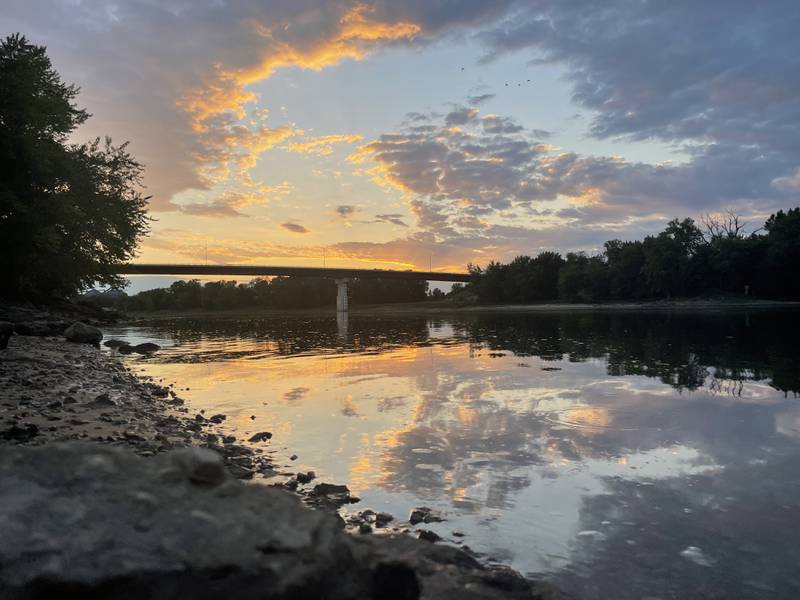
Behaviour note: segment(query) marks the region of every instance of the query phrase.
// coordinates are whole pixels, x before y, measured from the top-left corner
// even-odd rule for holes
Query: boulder
[[[418,541],[408,536],[351,536],[341,530],[336,514],[305,509],[296,495],[274,487],[242,484],[225,476],[211,450],[186,449],[142,459],[125,448],[72,442],[38,447],[12,445],[0,453],[0,598],[7,600],[71,597],[118,599],[144,598],[158,600],[234,598],[238,600],[320,598],[335,600],[358,598],[471,600],[559,598],[555,591],[507,569],[487,568],[457,548]]]
[[[103,345],[112,349],[119,348],[123,346],[129,346],[128,342],[121,340],[115,339],[111,339],[104,342]]]
[[[160,350],[160,346],[154,343],[149,342],[145,342],[131,347],[134,352],[141,354],[147,354],[155,352]]]
[[[273,437],[271,432],[258,432],[249,438],[249,442],[253,443],[264,442],[269,440]]]
[[[101,330],[93,326],[76,321],[64,331],[64,336],[68,341],[76,343],[83,343],[98,344],[103,340],[103,335]]]
[[[14,326],[12,323],[4,321],[0,321],[0,349],[6,349],[10,338],[14,332]]]

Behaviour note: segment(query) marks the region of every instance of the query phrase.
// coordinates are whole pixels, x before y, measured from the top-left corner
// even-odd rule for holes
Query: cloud
[[[402,220],[403,216],[402,214],[391,213],[393,214],[378,214],[375,218],[375,222],[384,222],[392,224],[403,227],[408,227],[407,223]]]
[[[460,107],[448,113],[445,117],[445,124],[450,127],[458,125],[465,125],[476,118],[478,114],[478,110],[476,108],[466,107]]]
[[[395,131],[360,146],[349,158],[379,185],[402,191],[421,231],[430,232],[438,241],[459,243],[465,239],[494,249],[499,257],[500,248],[519,244],[517,252],[531,248],[554,231],[562,233],[557,248],[580,247],[580,242],[609,239],[611,231],[629,237],[636,232],[650,233],[675,215],[698,215],[730,206],[744,214],[762,214],[783,205],[796,186],[799,157],[773,152],[761,146],[715,143],[691,148],[688,162],[655,164],[625,160],[619,157],[582,155],[545,143],[551,132],[525,128],[511,117],[492,114],[482,115],[478,108],[460,106],[443,115],[421,114]],[[595,231],[606,237],[579,235],[577,227]],[[425,128],[412,124],[425,121]]]
[[[276,186],[271,186],[263,184],[251,184],[243,191],[227,191],[209,200],[199,202],[181,203],[176,203],[176,209],[185,214],[215,218],[244,217],[249,216],[238,209],[267,204],[274,198],[287,195],[293,187],[286,181]]]
[[[353,205],[338,205],[335,210],[339,217],[343,219],[347,219],[354,215],[357,210],[357,207]]]
[[[484,94],[476,95],[468,97],[468,103],[473,106],[478,106],[483,104],[494,98],[497,95],[490,93],[486,93]]]
[[[224,183],[232,185],[244,178],[263,152],[304,133],[295,125],[269,126],[262,100],[249,86],[270,77],[277,69],[293,67],[318,70],[335,65],[347,59],[360,60],[379,49],[402,44],[427,43],[454,30],[497,19],[509,6],[506,0],[486,6],[471,0],[458,0],[445,9],[423,2],[400,3],[381,0],[374,2],[309,0],[302,2],[264,2],[200,0],[194,2],[134,0],[123,2],[80,2],[8,0],[3,3],[3,23],[6,31],[23,30],[33,42],[46,44],[55,65],[66,80],[82,86],[80,101],[93,115],[78,137],[112,134],[116,139],[130,140],[133,153],[146,165],[145,179],[153,210],[176,210],[172,197],[185,190],[207,190]],[[321,144],[308,149],[323,154],[331,147]]]
[[[777,0],[764,4],[721,0],[663,5],[627,0],[606,1],[600,11],[592,0],[550,1],[539,2],[534,10],[515,10],[506,20],[481,35],[489,47],[489,59],[510,52],[528,51],[535,61],[565,66],[578,104],[596,111],[591,127],[592,134],[599,137],[629,135],[637,139],[692,140],[708,142],[798,147],[797,136],[800,111],[796,101],[800,88],[795,58],[798,47],[795,29],[798,5],[792,0]]]
[[[336,144],[345,143],[351,144],[362,140],[363,136],[355,134],[335,134],[311,138],[306,140],[293,142],[288,143],[285,147],[288,151],[306,154],[308,155],[325,156],[332,154],[334,145]]]
[[[293,233],[304,234],[308,233],[311,231],[303,226],[299,224],[292,222],[286,222],[281,224],[281,227]]]

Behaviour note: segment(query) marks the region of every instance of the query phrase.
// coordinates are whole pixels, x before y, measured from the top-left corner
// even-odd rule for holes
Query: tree
[[[68,143],[69,137],[90,115],[74,103],[80,89],[63,82],[52,66],[44,47],[30,44],[24,36],[14,34],[0,41],[0,257],[0,295],[40,298],[69,295],[96,282],[118,286],[123,280],[114,273],[114,265],[131,259],[140,240],[148,231],[147,200],[140,191],[143,167],[129,154],[126,143],[115,147],[109,138],[82,144]]]
[[[609,295],[616,299],[631,299],[641,297],[644,293],[641,278],[642,271],[645,261],[642,242],[638,241],[632,241],[610,240],[605,243],[605,255],[608,266],[609,280]]]
[[[800,280],[797,275],[797,267],[800,263],[800,208],[793,208],[785,212],[781,210],[769,217],[765,224],[767,246],[764,270],[772,288],[777,295],[795,297],[800,296]]]

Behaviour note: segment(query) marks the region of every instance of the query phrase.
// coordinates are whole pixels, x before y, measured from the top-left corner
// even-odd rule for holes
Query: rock
[[[305,484],[310,483],[317,475],[312,471],[305,473],[296,473],[296,479],[298,483]]]
[[[428,530],[421,530],[418,535],[418,539],[433,543],[440,541],[442,539],[439,535],[432,531]]]
[[[10,338],[14,332],[14,326],[12,323],[4,321],[0,321],[0,349],[6,349]]]
[[[272,438],[272,432],[259,432],[250,437],[248,441],[254,443],[267,441]]]
[[[58,334],[51,325],[51,324],[46,321],[29,321],[27,322],[20,322],[15,324],[14,327],[15,332],[19,335],[44,337]]]
[[[369,534],[373,532],[371,525],[368,523],[361,523],[359,526],[359,533],[362,534]]]
[[[119,346],[118,345],[117,350],[120,354],[127,355],[132,354],[134,351],[133,346],[132,346],[128,344],[124,344],[126,345]]]
[[[444,519],[430,508],[426,507],[417,507],[410,512],[409,523],[413,525],[420,523],[442,522]]]
[[[223,436],[222,439],[223,444],[232,444],[236,442],[236,437],[232,435],[226,435],[228,436]]]
[[[226,415],[222,414],[217,414],[210,417],[209,421],[216,424],[219,424],[226,420]]]
[[[416,600],[422,596],[431,600],[558,599],[556,592],[509,570],[483,567],[463,551],[440,544],[427,544],[406,536],[351,536],[343,531],[337,515],[305,509],[295,495],[272,486],[246,485],[228,478],[215,486],[197,485],[185,476],[183,467],[197,458],[178,451],[142,459],[121,448],[91,444],[70,443],[39,447],[9,446],[0,455],[0,593],[4,600],[77,597],[116,600],[143,598],[155,600],[233,598],[241,600],[306,598]]]
[[[320,483],[315,486],[313,490],[313,494],[326,496],[337,495],[345,495],[349,496],[350,494],[349,488],[345,485],[332,484],[326,483]]]
[[[101,330],[95,327],[76,321],[64,331],[64,335],[67,340],[74,343],[83,343],[98,344],[102,341],[103,335]]]
[[[154,343],[146,342],[131,347],[131,351],[141,354],[147,354],[155,352],[161,349],[161,347]]]
[[[123,346],[129,346],[129,343],[125,341],[116,339],[111,339],[104,342],[103,345],[110,348],[114,349],[119,348]]]
[[[380,512],[375,515],[375,523],[376,527],[380,528],[384,527],[394,520],[394,518],[390,513]]]
[[[172,462],[182,470],[190,481],[197,484],[220,485],[227,477],[222,457],[211,450],[203,448],[183,448],[173,451],[170,455]]]
[[[39,428],[34,424],[26,424],[23,428],[17,425],[13,425],[2,434],[6,440],[12,440],[20,442],[23,442],[31,440],[39,434]]]
[[[117,402],[110,397],[108,393],[102,393],[97,396],[89,405],[100,407],[110,407],[117,406]]]

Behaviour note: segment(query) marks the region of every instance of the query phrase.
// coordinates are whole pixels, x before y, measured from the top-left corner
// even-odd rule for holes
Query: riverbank
[[[311,474],[282,473],[272,460],[268,431],[247,447],[225,437],[223,415],[194,414],[180,396],[180,384],[142,379],[117,354],[49,335],[61,325],[49,325],[37,335],[13,335],[0,358],[0,519],[16,526],[0,545],[0,592],[6,597],[29,597],[34,589],[56,594],[68,589],[127,599],[130,589],[140,589],[145,597],[178,598],[187,590],[195,597],[215,597],[220,584],[213,584],[224,571],[225,593],[244,598],[262,597],[265,589],[275,590],[273,597],[310,597],[340,586],[342,592],[329,597],[443,598],[455,594],[467,598],[560,598],[550,587],[526,579],[507,568],[485,567],[460,549],[434,543],[439,536],[410,537],[414,530],[386,515],[365,510],[348,527],[364,534],[380,530],[391,535],[345,535],[345,522],[332,509],[355,500],[344,485],[318,484]],[[247,479],[276,476],[279,485],[240,486],[232,478]],[[263,529],[277,532],[270,543],[280,561],[254,535]],[[286,561],[306,564],[302,574],[285,567]],[[325,511],[301,510],[298,498]],[[30,540],[47,538],[46,548]]]
[[[70,441],[88,441],[127,447],[140,456],[151,456],[177,448],[202,445],[214,448],[225,457],[228,470],[236,477],[250,478],[256,473],[275,475],[268,453],[232,443],[220,444],[225,435],[216,428],[222,416],[190,415],[174,385],[140,378],[124,365],[120,359],[91,345],[70,343],[56,337],[14,335],[0,358],[0,445],[38,445]]]
[[[447,314],[497,312],[528,312],[532,313],[585,312],[710,312],[732,310],[800,309],[800,301],[735,298],[691,298],[685,299],[627,302],[591,303],[563,303],[463,305],[445,300],[373,305],[350,305],[348,316],[363,316],[403,314]],[[127,313],[121,318],[128,322],[149,322],[185,318],[260,316],[301,315],[327,315],[336,316],[336,309],[332,306],[309,309],[282,309],[253,307],[218,310],[204,309],[140,311]]]

